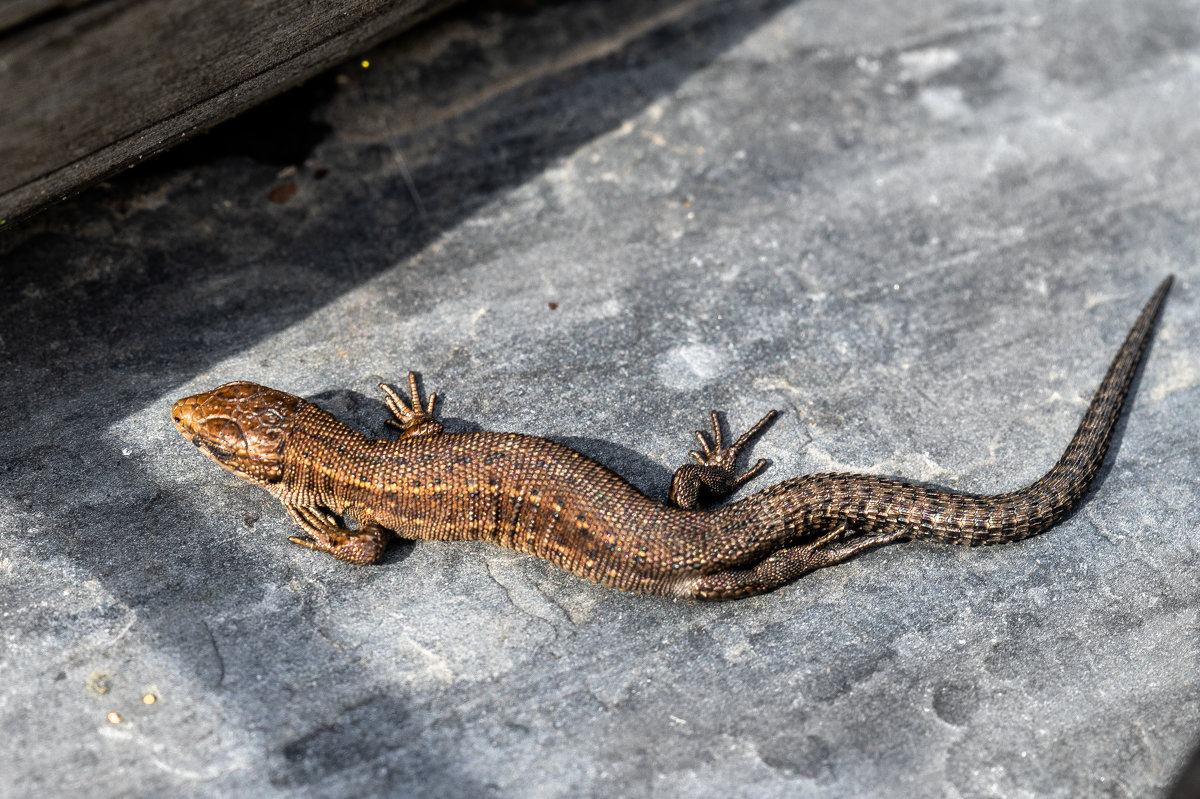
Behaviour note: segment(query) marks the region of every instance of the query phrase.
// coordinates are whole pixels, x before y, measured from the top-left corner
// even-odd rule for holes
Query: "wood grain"
[[[232,116],[452,4],[452,0],[344,0],[318,3],[302,0],[109,0],[85,4],[26,2],[28,13],[9,15],[7,32],[0,32],[0,218],[8,227],[13,221]]]

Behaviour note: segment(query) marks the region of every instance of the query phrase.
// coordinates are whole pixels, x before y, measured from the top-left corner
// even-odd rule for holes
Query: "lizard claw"
[[[759,434],[777,415],[776,410],[771,410],[750,429],[742,435],[730,447],[725,447],[717,412],[712,410],[713,443],[711,447],[704,433],[696,430],[696,435],[701,443],[702,452],[693,451],[689,453],[702,465],[720,470],[724,473],[732,491],[757,475],[768,465],[766,460],[760,460],[748,470],[740,475],[735,474],[736,461],[743,447]]]
[[[443,431],[443,426],[432,417],[437,394],[433,393],[429,394],[426,404],[422,404],[415,372],[409,371],[408,376],[411,400],[407,401],[400,397],[395,390],[386,384],[380,382],[379,387],[385,394],[385,403],[395,418],[387,420],[387,424],[400,430],[402,438],[437,434]]]
[[[701,430],[695,433],[702,449],[689,452],[699,465],[684,465],[675,473],[669,498],[670,502],[678,507],[695,508],[698,504],[701,487],[717,497],[724,497],[731,493],[763,471],[768,464],[766,460],[760,460],[740,475],[736,471],[736,462],[743,447],[759,434],[778,414],[773,409],[741,436],[730,446],[726,448],[717,411],[711,411],[712,429],[712,442]]]

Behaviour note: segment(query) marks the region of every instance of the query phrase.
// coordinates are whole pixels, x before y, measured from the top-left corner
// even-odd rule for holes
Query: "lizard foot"
[[[366,565],[377,561],[383,554],[391,536],[390,531],[373,521],[367,523],[359,530],[347,530],[338,526],[334,518],[319,509],[305,506],[285,505],[290,515],[307,535],[288,538],[291,542],[309,549],[325,552],[340,560],[359,565]]]
[[[442,424],[433,419],[433,410],[437,394],[432,392],[424,406],[421,401],[415,373],[410,371],[408,376],[411,399],[407,402],[399,396],[394,389],[383,383],[378,386],[386,395],[385,401],[389,409],[396,418],[387,420],[387,424],[400,430],[402,438],[440,434],[444,429]]]
[[[736,461],[743,447],[760,434],[778,414],[773,409],[741,436],[730,447],[725,447],[717,412],[712,411],[713,442],[711,446],[703,431],[695,431],[701,446],[701,451],[691,451],[690,455],[698,461],[699,465],[686,465],[678,469],[674,476],[669,500],[678,507],[694,510],[698,505],[701,485],[709,492],[719,498],[729,495],[766,468],[767,461],[762,459],[740,475],[736,473]]]

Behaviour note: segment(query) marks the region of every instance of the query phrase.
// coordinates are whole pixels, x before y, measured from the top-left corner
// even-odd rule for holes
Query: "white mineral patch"
[[[919,96],[919,102],[934,119],[945,120],[968,116],[971,109],[963,99],[961,88],[955,87],[936,87],[923,90]]]
[[[689,344],[672,349],[667,353],[659,367],[659,378],[667,386],[678,389],[694,388],[697,384],[709,382],[720,375],[724,368],[724,359],[717,350],[705,344]]]
[[[949,48],[940,48],[936,47],[906,52],[899,55],[898,61],[902,69],[901,78],[905,80],[925,81],[957,65],[962,60],[959,51]]]

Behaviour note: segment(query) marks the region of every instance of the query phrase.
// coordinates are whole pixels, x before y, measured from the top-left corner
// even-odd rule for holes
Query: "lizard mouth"
[[[223,463],[234,458],[234,454],[231,450],[216,444],[204,440],[198,436],[192,439],[192,443],[205,454],[217,461]]]

